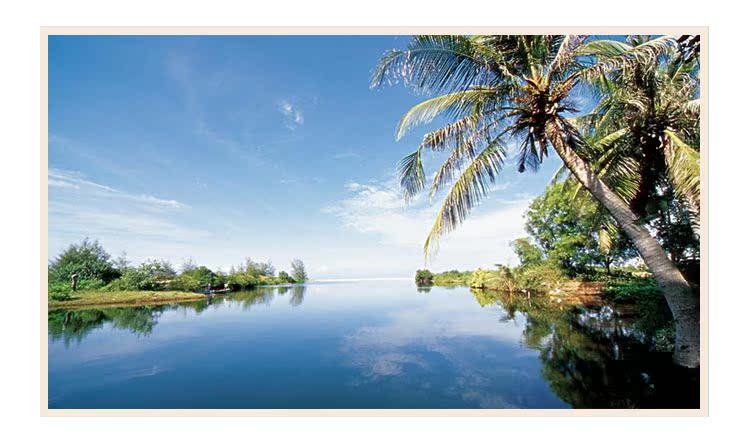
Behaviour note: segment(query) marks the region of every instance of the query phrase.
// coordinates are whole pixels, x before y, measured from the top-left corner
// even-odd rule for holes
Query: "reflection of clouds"
[[[445,383],[435,388],[448,395],[482,407],[507,408],[526,404],[529,400],[507,390],[509,380],[516,386],[523,385],[525,380],[532,381],[537,375],[537,371],[528,371],[528,362],[536,362],[536,352],[521,345],[520,341],[526,324],[525,316],[519,315],[516,322],[499,322],[498,318],[506,315],[505,311],[494,305],[482,308],[472,299],[454,293],[450,294],[434,291],[429,301],[414,308],[389,313],[386,324],[362,327],[344,339],[343,350],[352,365],[361,370],[362,379],[357,383],[383,382],[383,378],[406,377],[420,378],[429,387],[429,381],[420,376],[441,378]],[[523,390],[521,386],[510,390]]]

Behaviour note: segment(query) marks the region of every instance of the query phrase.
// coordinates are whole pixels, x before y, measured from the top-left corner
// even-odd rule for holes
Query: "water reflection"
[[[606,306],[589,309],[584,307],[567,308],[543,298],[529,298],[489,292],[472,291],[480,305],[497,304],[512,318],[520,311],[526,318],[523,339],[525,345],[539,351],[539,358],[543,365],[542,373],[559,398],[577,408],[675,408],[699,406],[699,374],[697,370],[689,370],[673,366],[670,353],[650,352],[643,341],[644,335],[634,327],[631,319],[621,317],[616,308]]]
[[[48,315],[50,351],[50,401],[58,407],[277,407],[565,408],[603,408],[698,407],[698,372],[675,369],[668,353],[650,353],[637,326],[616,306],[570,308],[543,298],[455,288],[414,288],[413,283],[370,283],[267,287],[173,305],[51,311]],[[267,383],[271,373],[275,383]]]
[[[202,300],[190,301],[171,304],[130,307],[112,307],[66,310],[56,310],[48,312],[48,324],[49,336],[53,342],[63,340],[67,347],[73,342],[80,343],[91,331],[101,328],[105,325],[110,325],[113,329],[129,331],[140,337],[150,335],[164,312],[173,310],[190,311],[196,314],[200,314],[211,307],[216,308],[228,302],[234,302],[240,305],[244,310],[248,310],[257,305],[269,306],[274,299],[276,295],[284,295],[291,291],[289,304],[296,307],[304,302],[306,286],[279,286],[277,287],[262,287],[251,290],[238,292],[223,296],[210,296]]]

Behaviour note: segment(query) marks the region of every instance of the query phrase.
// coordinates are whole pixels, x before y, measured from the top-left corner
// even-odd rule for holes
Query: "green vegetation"
[[[304,263],[298,259],[294,259],[291,263],[292,273],[291,277],[295,282],[300,283],[307,281],[308,277],[305,268]]]
[[[434,284],[434,276],[429,270],[425,269],[421,269],[416,271],[415,279],[415,283],[419,286],[428,286]]]
[[[168,262],[163,260],[148,260],[136,266],[131,266],[124,255],[113,259],[96,240],[85,239],[79,244],[73,244],[50,262],[48,269],[48,306],[80,306],[119,303],[161,302],[196,298],[196,292],[220,289],[236,290],[253,288],[258,286],[303,283],[307,280],[304,263],[296,258],[291,264],[292,274],[282,271],[276,274],[276,269],[271,263],[254,261],[249,259],[225,273],[197,265],[191,259],[183,264],[179,272]],[[74,273],[78,276],[77,289],[73,291],[71,278]]]
[[[402,160],[400,168],[401,185],[407,200],[425,189],[427,182],[422,160],[424,150],[450,153],[434,175],[429,193],[431,198],[447,191],[424,246],[425,256],[436,252],[439,239],[462,224],[476,205],[488,194],[507,160],[508,147],[518,143],[517,171],[535,171],[553,150],[565,164],[557,177],[567,174],[570,185],[584,190],[609,216],[593,219],[600,232],[595,244],[589,236],[578,237],[568,232],[555,249],[539,243],[549,259],[563,264],[566,274],[587,271],[581,267],[595,259],[608,260],[609,249],[618,245],[611,233],[627,239],[621,246],[632,245],[654,276],[677,321],[675,362],[692,367],[699,365],[699,306],[680,259],[683,252],[671,242],[696,241],[700,191],[698,109],[699,39],[695,36],[629,37],[625,42],[574,35],[430,35],[414,37],[405,49],[392,49],[381,58],[372,78],[373,88],[399,80],[421,93],[437,95],[411,108],[398,123],[397,139],[417,125],[445,116],[450,123],[425,135],[417,149]],[[571,97],[582,92],[597,100],[594,112],[581,116]],[[600,212],[599,208],[579,201],[580,211],[591,216]],[[697,260],[696,248],[688,249],[688,259]]]

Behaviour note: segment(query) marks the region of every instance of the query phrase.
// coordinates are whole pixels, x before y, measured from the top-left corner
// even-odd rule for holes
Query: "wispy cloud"
[[[361,159],[361,154],[353,150],[354,149],[349,148],[349,149],[339,152],[333,155],[333,158],[337,160],[357,159]]]
[[[299,107],[284,99],[280,104],[279,108],[284,117],[284,121],[286,126],[291,129],[295,129],[300,126],[304,123],[304,116],[302,112]]]
[[[346,198],[327,207],[322,210],[339,218],[348,229],[367,235],[373,235],[382,246],[394,249],[394,254],[415,254],[421,257],[423,244],[439,210],[437,205],[431,206],[422,198],[406,206],[396,181],[392,179],[385,182],[367,183],[349,182],[345,186],[350,195]],[[433,264],[443,267],[457,267],[465,269],[472,269],[478,266],[490,266],[499,262],[515,261],[515,257],[509,245],[510,241],[523,235],[523,214],[529,202],[523,195],[509,200],[489,199],[485,207],[477,208],[469,219],[456,231],[448,235],[442,240],[440,253]],[[503,189],[502,183],[498,188]]]
[[[54,187],[81,190],[89,195],[96,195],[104,197],[116,198],[159,207],[169,207],[177,209],[189,208],[189,206],[175,200],[165,199],[159,198],[151,195],[141,194],[133,194],[105,185],[84,179],[79,173],[55,169],[48,170],[48,187]]]
[[[127,250],[136,259],[145,259],[147,254],[171,256],[183,251],[188,243],[205,241],[214,234],[209,231],[191,226],[183,221],[190,206],[177,200],[130,192],[109,185],[96,182],[75,171],[67,171],[52,168],[48,171],[49,201],[48,205],[50,240],[50,253],[54,254],[69,244],[87,237],[99,239],[112,251]]]

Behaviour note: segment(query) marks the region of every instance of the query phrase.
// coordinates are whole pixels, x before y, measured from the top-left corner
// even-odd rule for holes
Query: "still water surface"
[[[698,373],[680,371],[669,363],[669,354],[648,352],[638,340],[638,331],[617,315],[618,307],[574,310],[515,297],[471,291],[467,288],[417,288],[409,280],[320,284],[257,289],[211,300],[152,307],[125,307],[53,312],[49,313],[48,360],[49,408],[549,408],[698,407]]]

